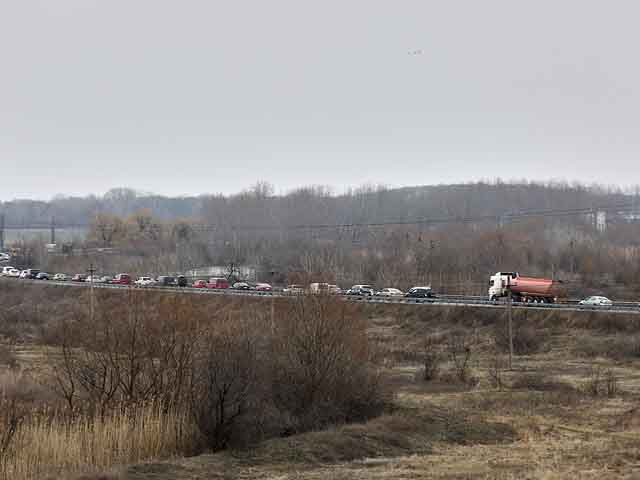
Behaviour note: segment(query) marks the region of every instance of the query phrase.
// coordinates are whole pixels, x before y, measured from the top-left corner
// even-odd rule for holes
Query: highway
[[[338,297],[350,302],[373,304],[398,304],[420,306],[476,307],[480,308],[505,309],[508,305],[503,302],[491,301],[483,297],[474,296],[442,295],[432,298],[381,297],[377,296],[351,296],[342,295]],[[298,295],[280,291],[265,292],[259,291],[247,291],[227,289],[202,289],[189,287],[131,286],[94,283],[93,287],[97,289],[146,291],[200,295],[213,295],[272,298],[292,298]],[[630,302],[618,302],[611,306],[579,306],[576,300],[565,303],[550,304],[546,303],[526,303],[514,302],[512,305],[514,309],[540,310],[574,312],[588,312],[640,314],[640,307],[638,303]],[[90,283],[82,282],[70,282],[15,279],[9,278],[0,278],[0,285],[5,282],[16,282],[47,286],[54,286],[74,288],[90,288]]]

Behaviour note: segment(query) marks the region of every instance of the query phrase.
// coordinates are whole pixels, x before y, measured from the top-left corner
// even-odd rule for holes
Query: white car
[[[375,294],[378,296],[389,297],[393,297],[397,296],[400,297],[404,295],[404,293],[400,290],[396,288],[384,288]]]
[[[144,277],[139,277],[134,283],[135,285],[142,286],[150,286],[155,284],[155,280],[151,277],[143,276]]]
[[[306,291],[303,285],[296,284],[292,284],[287,287],[283,289],[283,292],[289,294],[302,294]]]
[[[3,267],[0,273],[0,276],[9,276],[9,271],[13,270],[15,268],[11,266],[6,266],[4,267]]]
[[[65,274],[61,273],[58,273],[53,276],[53,280],[56,281],[66,281],[70,278]]]
[[[10,261],[11,257],[12,256],[6,253],[0,252],[0,262],[6,262]]]
[[[19,278],[21,274],[21,271],[17,269],[13,268],[9,270],[7,275],[6,276],[15,278]]]
[[[29,279],[30,275],[28,270],[22,270],[20,273],[19,278],[24,279]]]
[[[610,306],[614,303],[609,299],[602,296],[591,296],[579,302],[580,305],[603,306]]]

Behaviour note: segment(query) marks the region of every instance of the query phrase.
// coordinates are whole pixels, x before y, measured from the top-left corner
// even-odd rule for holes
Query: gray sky
[[[563,179],[626,185],[640,182],[640,68],[638,61],[640,2],[629,0],[446,0],[250,0],[0,0],[0,199],[98,193],[120,185],[171,195],[237,191],[259,180],[271,181],[280,192],[300,185],[325,184],[338,188],[367,182],[394,185],[410,185],[497,178]]]

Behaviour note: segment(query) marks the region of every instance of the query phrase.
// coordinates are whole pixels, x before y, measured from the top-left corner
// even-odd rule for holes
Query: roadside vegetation
[[[0,435],[0,467],[4,478],[41,478],[66,472],[101,469],[144,460],[247,447],[267,438],[294,435],[298,433],[380,416],[392,398],[372,360],[364,321],[350,305],[327,296],[303,297],[275,306],[272,314],[235,301],[202,302],[194,304],[191,297],[154,295],[133,291],[127,294],[99,292],[95,316],[91,318],[85,304],[72,304],[62,316],[48,315],[44,324],[35,316],[37,335],[29,338],[36,347],[41,360],[28,371],[21,370],[15,357],[20,335],[4,353],[5,370],[15,376],[14,382],[3,384]],[[64,294],[55,299],[56,291],[44,290],[52,304],[68,302]],[[14,313],[28,322],[28,311],[22,302]],[[4,334],[15,335],[13,328]]]
[[[0,478],[153,479],[181,479],[262,476],[266,478],[402,478],[410,473],[444,479],[448,470],[470,478],[491,478],[498,471],[514,476],[538,464],[537,478],[548,475],[581,477],[586,471],[605,473],[606,457],[617,463],[616,471],[633,470],[633,446],[640,429],[637,341],[640,325],[635,316],[582,312],[514,311],[514,361],[510,369],[505,341],[506,315],[503,311],[432,306],[349,304],[324,296],[276,299],[174,295],[138,291],[124,292],[96,291],[96,314],[91,320],[87,289],[1,282],[0,351]],[[548,463],[543,446],[556,448],[557,461]]]

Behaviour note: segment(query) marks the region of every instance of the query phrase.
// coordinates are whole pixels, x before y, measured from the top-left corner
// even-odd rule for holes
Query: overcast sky
[[[563,179],[626,185],[640,183],[640,67],[638,60],[640,2],[629,0],[445,0],[228,0],[0,0],[0,199],[99,193],[120,185],[170,195],[237,191],[260,180],[270,181],[281,192],[300,185],[323,184],[340,188],[365,183],[405,185],[457,182],[494,178]]]

